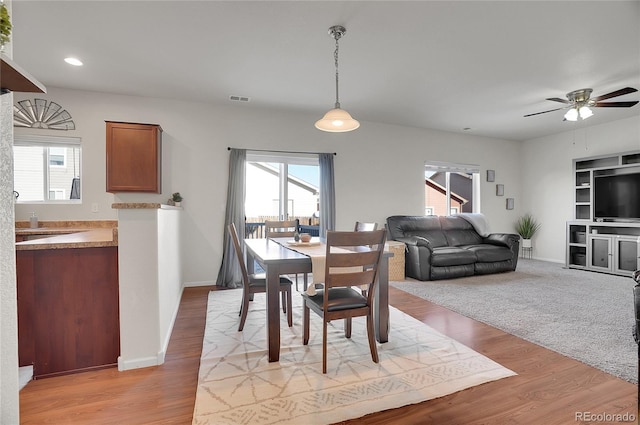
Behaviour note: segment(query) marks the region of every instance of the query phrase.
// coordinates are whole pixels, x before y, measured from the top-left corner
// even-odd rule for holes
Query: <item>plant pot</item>
[[[174,201],[174,206],[179,207],[181,206],[181,201]]]
[[[531,248],[532,246],[532,240],[530,239],[522,239],[522,247],[525,248]]]

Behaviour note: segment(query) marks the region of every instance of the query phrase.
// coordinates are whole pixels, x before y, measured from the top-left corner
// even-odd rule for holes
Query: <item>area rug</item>
[[[637,346],[632,335],[632,327],[635,322],[633,306],[633,287],[635,283],[632,278],[565,268],[562,264],[537,260],[519,259],[516,271],[503,273],[444,280],[422,282],[410,279],[403,282],[389,282],[395,287],[544,347],[555,351],[633,383],[637,383]]]
[[[287,327],[285,315],[281,315],[281,350],[279,362],[268,363],[265,324],[265,295],[257,293],[251,305],[243,332],[237,332],[241,290],[222,290],[209,293],[206,325],[193,418],[193,424],[328,424],[360,417],[367,414],[433,399],[488,382],[515,375],[515,373],[392,307],[390,313],[390,342],[378,345],[380,361],[377,365],[371,360],[365,326],[365,318],[353,318],[352,339],[343,338],[343,321],[331,322],[328,331],[328,374],[322,374],[322,320],[312,312],[309,346],[302,345],[301,311],[301,296],[294,294],[294,327]]]

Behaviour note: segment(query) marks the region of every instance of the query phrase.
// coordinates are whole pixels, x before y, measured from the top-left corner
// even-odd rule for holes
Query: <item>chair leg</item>
[[[379,360],[375,338],[375,334],[372,313],[371,315],[371,311],[367,316],[367,332],[369,343],[370,350],[373,362],[378,364]]]
[[[241,307],[240,321],[238,331],[242,331],[246,320],[247,314],[249,307],[249,294],[245,293],[243,297],[243,299]]]
[[[286,295],[284,290],[281,290],[281,297],[282,307],[283,313],[287,314],[287,308]]]
[[[295,277],[296,292],[300,291],[299,290],[298,285],[298,275],[296,272]]]
[[[286,291],[287,316],[288,326],[291,327],[293,326],[292,317],[292,289],[290,286]]]
[[[351,338],[352,328],[352,318],[350,317],[344,319],[344,328],[345,338]]]
[[[306,300],[303,299],[303,345],[308,345],[309,339],[310,317],[310,311],[307,305],[306,304]]]
[[[308,286],[308,273],[304,273],[303,278],[303,290],[306,291]]]
[[[323,316],[323,374],[326,374],[327,370],[327,321],[326,321]]]

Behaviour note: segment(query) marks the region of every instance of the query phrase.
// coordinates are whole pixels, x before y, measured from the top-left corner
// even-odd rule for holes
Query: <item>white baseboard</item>
[[[24,366],[19,368],[19,388],[20,390],[25,387],[27,383],[31,381],[33,377],[33,366]]]
[[[163,362],[164,360],[164,354],[159,354],[155,357],[151,357],[131,359],[125,359],[121,356],[118,357],[118,370],[123,371],[136,369],[148,367],[157,366],[163,363],[159,363],[160,356]]]
[[[215,281],[197,281],[193,282],[186,282],[184,283],[184,287],[192,287],[211,286],[215,286]]]

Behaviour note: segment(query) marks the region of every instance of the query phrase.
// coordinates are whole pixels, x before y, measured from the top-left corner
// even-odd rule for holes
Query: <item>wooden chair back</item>
[[[377,228],[378,224],[374,222],[373,223],[363,222],[356,221],[354,231],[358,232],[359,231],[372,231],[377,230]]]
[[[236,227],[234,223],[231,223],[228,227],[228,231],[231,237],[239,264],[241,269],[243,281],[243,288],[249,288],[249,277],[244,258],[244,252],[241,247],[238,236]]]
[[[265,221],[265,235],[267,238],[282,237],[293,237],[295,233],[299,227],[299,219],[294,220],[278,221]]]
[[[348,286],[369,286],[369,299],[373,293],[372,289],[376,281],[379,263],[383,254],[386,235],[384,229],[364,232],[327,232],[326,245],[325,274],[325,288]],[[343,248],[336,252],[336,248]]]

